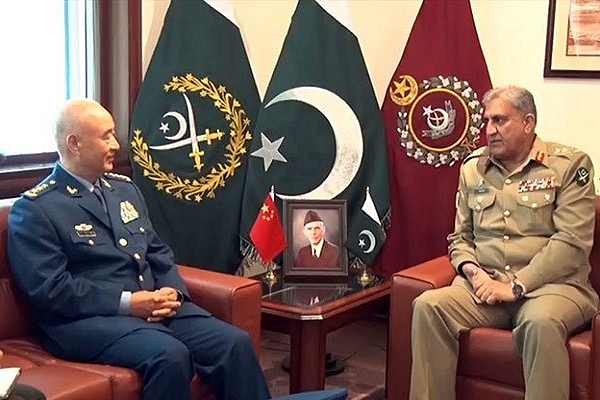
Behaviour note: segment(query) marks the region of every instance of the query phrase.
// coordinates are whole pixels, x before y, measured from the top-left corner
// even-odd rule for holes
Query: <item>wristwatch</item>
[[[512,280],[511,283],[512,292],[516,299],[516,300],[520,300],[523,299],[524,295],[524,287],[519,283],[515,280]]]

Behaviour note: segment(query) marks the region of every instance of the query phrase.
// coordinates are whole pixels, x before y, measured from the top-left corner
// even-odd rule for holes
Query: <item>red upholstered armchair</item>
[[[515,400],[524,398],[524,381],[520,355],[516,351],[513,344],[511,331],[491,328],[477,328],[461,335],[456,387],[457,399],[464,400]],[[446,286],[450,284],[455,274],[448,257],[444,256],[398,272],[392,278],[389,332],[388,337],[387,368],[386,379],[389,400],[403,400],[409,397],[411,362],[411,335],[412,301],[425,290]],[[568,343],[570,356],[571,400],[600,400],[600,313],[595,314],[588,329],[571,337]],[[590,279],[596,291],[600,292],[600,197],[596,197],[596,210],[595,241],[590,258],[592,269]]]

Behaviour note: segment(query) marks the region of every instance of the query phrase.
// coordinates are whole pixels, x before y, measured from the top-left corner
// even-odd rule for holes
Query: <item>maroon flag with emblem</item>
[[[453,229],[455,210],[455,196],[460,165],[465,156],[484,143],[485,139],[482,131],[482,107],[480,100],[484,93],[491,88],[490,78],[476,30],[469,1],[465,0],[446,1],[436,0],[424,0],[414,23],[401,60],[391,79],[382,108],[387,134],[392,219],[387,239],[376,262],[376,270],[386,276],[410,266],[447,253],[446,237]]]

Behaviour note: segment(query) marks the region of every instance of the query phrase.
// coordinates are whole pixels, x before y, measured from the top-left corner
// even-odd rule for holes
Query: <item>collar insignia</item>
[[[546,153],[542,151],[537,151],[534,157],[535,160],[541,163],[543,163],[546,157]]]

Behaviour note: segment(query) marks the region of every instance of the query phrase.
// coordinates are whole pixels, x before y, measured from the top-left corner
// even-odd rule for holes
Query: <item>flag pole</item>
[[[270,291],[273,285],[277,282],[277,278],[274,272],[275,266],[274,262],[272,259],[270,262],[266,263],[266,271],[265,279],[269,287],[269,291]],[[275,194],[274,185],[271,185],[269,194],[274,204],[275,204]]]
[[[357,278],[358,282],[363,288],[368,286],[374,281],[375,277],[371,271],[367,263],[361,260],[362,266],[362,271],[359,277]],[[366,204],[367,200],[370,196],[370,187],[366,185],[365,195],[365,199],[363,205]]]

